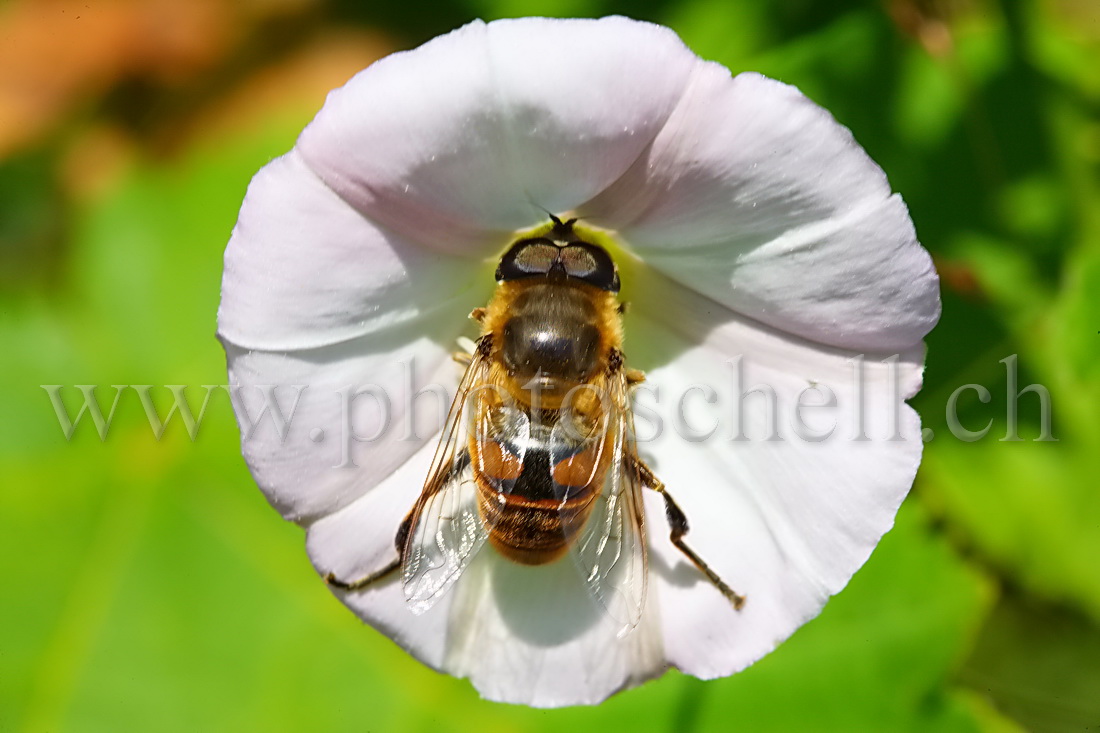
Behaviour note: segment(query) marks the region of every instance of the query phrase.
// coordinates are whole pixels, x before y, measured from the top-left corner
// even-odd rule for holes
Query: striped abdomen
[[[548,442],[533,434],[523,449],[493,440],[473,442],[480,515],[489,531],[489,542],[504,556],[520,564],[536,565],[552,562],[561,556],[587,519],[603,481],[607,459],[600,440],[593,440],[552,466],[551,451]]]

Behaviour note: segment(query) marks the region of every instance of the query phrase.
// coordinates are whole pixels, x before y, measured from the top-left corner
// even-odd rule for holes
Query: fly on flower
[[[397,558],[383,569],[353,581],[326,575],[327,582],[343,590],[362,590],[402,568],[404,593],[414,613],[426,611],[453,584],[487,540],[505,558],[524,565],[544,565],[570,552],[588,592],[608,614],[629,628],[639,623],[646,597],[648,566],[642,488],[651,488],[663,496],[672,544],[739,610],[746,599],[734,591],[683,541],[689,525],[684,513],[636,452],[630,389],[645,377],[623,363],[619,272],[607,251],[575,231],[576,219],[561,220],[551,214],[551,224],[516,241],[503,256],[496,273],[498,288],[489,305],[470,314],[482,327],[474,352],[455,356],[466,365],[421,495],[395,534]]]
[[[613,16],[597,20],[516,19],[475,23],[369,66],[332,94],[289,152],[269,163],[252,180],[227,250],[217,333],[225,346],[245,461],[262,492],[283,517],[304,527],[308,557],[340,602],[424,664],[471,682],[485,698],[542,707],[593,704],[674,668],[704,680],[729,675],[755,662],[815,615],[869,558],[912,484],[922,452],[920,419],[905,402],[921,388],[925,336],[939,318],[938,279],[899,195],[845,127],[792,86],[700,59],[668,28]],[[478,335],[448,418],[443,396],[429,431],[423,394],[454,394],[454,342]],[[546,223],[540,209],[580,218]]]

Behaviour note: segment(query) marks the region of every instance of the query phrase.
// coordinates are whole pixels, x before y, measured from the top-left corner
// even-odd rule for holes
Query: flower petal
[[[700,62],[669,29],[616,17],[599,20],[559,20],[530,18],[471,24],[408,52],[395,54],[376,63],[331,94],[322,110],[297,143],[306,161],[328,185],[370,218],[431,246],[451,251],[473,247],[484,230],[511,231],[545,219],[544,210],[564,212],[587,200],[618,178],[660,130],[683,92],[692,68]]]
[[[629,365],[643,368],[665,396],[658,410],[667,432],[639,449],[692,522],[687,541],[748,603],[739,613],[671,543],[657,492],[645,491],[652,575],[642,623],[621,639],[619,624],[599,610],[569,559],[536,568],[514,564],[486,545],[450,591],[421,616],[409,611],[398,574],[361,591],[336,594],[359,615],[432,667],[470,679],[487,698],[541,706],[593,703],[675,665],[701,678],[730,674],[760,657],[816,613],[867,559],[912,483],[921,452],[918,418],[903,402],[920,388],[923,336],[939,316],[938,282],[901,201],[844,128],[790,87],[698,61],[669,30],[616,17],[597,21],[515,20],[473,25],[372,66],[333,94],[294,151],[266,167],[253,182],[228,250],[218,332],[226,346],[245,459],[266,496],[288,518],[308,526],[308,550],[317,570],[351,581],[396,559],[395,534],[423,485],[447,399],[412,397],[429,381],[453,386],[455,368],[446,356],[469,307],[486,303],[491,260],[516,229],[576,207],[595,225],[618,228],[640,261],[621,261],[624,285],[638,300],[627,322]],[[836,399],[804,422],[796,405],[813,392]],[[720,419],[718,437],[674,429]],[[774,391],[778,421],[772,439],[765,405]],[[263,406],[280,411],[280,420],[260,419]],[[834,432],[818,441],[812,431],[830,423]]]
[[[455,303],[487,297],[491,287],[488,268],[480,261],[449,256],[417,246],[367,220],[322,183],[303,162],[295,150],[263,167],[252,181],[225,255],[225,268],[219,312],[219,336],[237,346],[253,349],[284,350],[314,348],[393,328],[406,327],[433,319],[436,313],[456,308]]]
[[[629,319],[631,364],[653,366],[648,379],[660,388],[663,437],[641,443],[640,451],[690,518],[689,544],[749,602],[739,613],[670,542],[660,496],[646,490],[652,586],[642,624],[624,637],[587,594],[572,562],[535,567],[516,566],[486,545],[451,591],[422,617],[409,611],[400,587],[400,575],[363,591],[337,595],[359,615],[435,669],[470,678],[484,697],[542,707],[594,703],[623,688],[660,674],[670,664],[703,678],[729,674],[755,661],[813,616],[868,558],[910,487],[922,449],[916,414],[901,401],[919,389],[923,352],[918,348],[891,361],[818,346],[740,317],[648,270],[634,272],[642,291],[664,294],[659,304],[641,299]],[[339,512],[310,525],[308,549],[318,570],[347,580],[375,572],[397,558],[393,535],[415,500],[433,454],[428,445],[381,484]],[[714,389],[721,433],[706,441],[682,438],[675,430],[681,395],[704,383]],[[743,427],[748,440],[730,441],[734,395],[766,383],[777,394],[777,440],[764,440],[770,415],[747,396]],[[833,391],[837,407],[816,420],[811,406],[796,414],[796,402],[811,383]],[[687,399],[687,419],[705,428],[697,409],[702,401]],[[648,407],[639,410],[639,433],[653,432]],[[816,442],[810,431],[836,424],[830,438]],[[739,357],[744,370],[738,386],[729,361]]]
[[[657,497],[648,497],[652,577],[660,604],[666,659],[685,672],[704,678],[728,675],[754,662],[818,613],[828,598],[843,588],[889,528],[913,480],[923,450],[918,416],[903,402],[920,388],[923,354],[920,347],[898,356],[824,349],[708,304],[700,297],[679,288],[656,308],[640,304],[630,326],[631,353],[658,364],[670,348],[676,357],[647,374],[664,398],[657,407],[666,428],[661,438],[639,444],[640,452],[684,511],[692,527],[685,540],[736,591],[748,597],[739,613],[668,540]],[[795,407],[825,402],[826,387],[836,399],[833,407]],[[713,404],[706,402],[707,392],[689,389],[703,384],[713,388]],[[774,423],[769,411],[768,390],[777,396]],[[715,435],[700,439],[715,424]]]
[[[422,446],[393,472],[348,505],[319,519],[310,525],[307,532],[307,551],[319,573],[325,575],[330,572],[342,580],[353,580],[382,570],[398,557],[394,539],[401,523],[420,493],[435,450],[434,441]],[[448,611],[455,597],[453,593],[446,595],[424,613],[415,616],[410,609],[401,586],[401,572],[395,572],[392,577],[344,597],[344,601],[359,615],[423,662],[437,669],[442,666],[446,651]]]
[[[932,328],[939,316],[938,280],[927,253],[919,246],[904,203],[891,192],[883,172],[854,141],[850,132],[794,88],[752,73],[731,78],[724,66],[701,64],[679,106],[648,150],[617,183],[578,210],[596,222],[617,229],[639,256],[674,279],[747,316],[811,340],[849,348],[894,350],[914,345]]]
[[[459,677],[468,677],[484,697],[499,701],[543,707],[598,703],[618,690],[661,674],[664,669],[657,614],[651,614],[625,638],[616,637],[620,625],[606,616],[586,592],[576,568],[568,557],[549,565],[532,567],[513,564],[487,546],[476,557],[453,588],[421,616],[409,611],[398,574],[356,593],[335,592],[355,613],[428,665]],[[410,510],[418,492],[408,490],[422,481],[431,459],[430,445],[389,479],[340,512],[320,520],[309,528],[307,548],[319,573],[333,572],[340,579],[356,578],[380,570],[397,557],[392,538],[404,515]]]
[[[442,335],[461,332],[460,316],[442,314],[431,324],[417,325],[420,335],[390,332],[307,351],[283,353],[244,350],[227,343],[230,383],[235,386],[234,407],[241,429],[242,452],[254,478],[268,499],[288,519],[304,524],[350,504],[404,464],[439,429],[454,389],[456,365],[452,363]],[[279,386],[272,392],[286,430],[281,432],[272,416],[274,406],[267,404],[268,414],[260,416],[265,406],[264,387]],[[412,399],[424,384],[450,384],[451,396],[441,390]]]

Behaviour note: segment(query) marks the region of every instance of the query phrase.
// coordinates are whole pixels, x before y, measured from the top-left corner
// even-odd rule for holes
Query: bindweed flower
[[[309,556],[320,574],[349,579],[371,574],[395,561],[395,533],[421,492],[459,370],[450,357],[458,337],[477,335],[467,315],[492,297],[494,269],[511,242],[554,215],[580,217],[577,227],[606,244],[621,273],[626,362],[648,376],[637,395],[638,450],[689,518],[689,543],[726,583],[748,598],[739,611],[671,544],[661,495],[644,491],[649,567],[644,612],[628,629],[593,602],[572,562],[517,565],[487,545],[429,609],[409,609],[399,573],[357,591],[333,590],[350,609],[431,667],[470,679],[485,698],[541,706],[594,703],[674,667],[703,679],[732,674],[760,658],[816,614],[868,558],[912,484],[922,450],[919,418],[904,402],[920,389],[924,337],[939,317],[938,280],[900,198],[846,129],[789,85],[699,60],[667,28],[620,18],[596,20],[523,19],[471,24],[416,49],[380,60],[334,92],[292,150],[256,174],[226,252],[219,332],[227,352],[245,459],[265,496],[286,518],[306,527]]]

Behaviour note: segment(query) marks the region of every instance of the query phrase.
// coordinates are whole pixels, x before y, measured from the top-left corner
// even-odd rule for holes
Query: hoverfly
[[[575,219],[563,221],[551,214],[552,223],[514,242],[502,257],[496,272],[497,288],[489,304],[470,313],[482,330],[472,354],[455,354],[467,367],[448,415],[424,488],[395,535],[397,558],[382,570],[356,580],[339,580],[330,572],[325,581],[348,592],[363,589],[401,568],[406,599],[414,612],[423,612],[453,584],[486,541],[505,558],[521,564],[541,565],[571,553],[589,593],[615,620],[633,627],[639,620],[646,596],[647,554],[642,489],[647,487],[663,495],[671,541],[738,610],[746,599],[735,592],[684,542],[688,518],[636,452],[630,390],[645,377],[624,365],[619,274],[607,250],[574,232]]]

